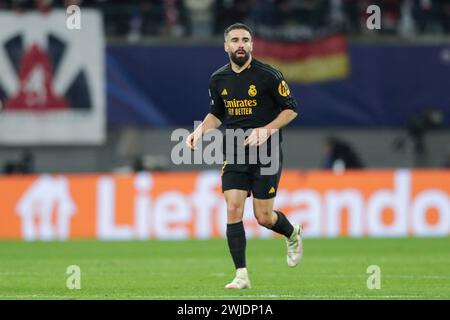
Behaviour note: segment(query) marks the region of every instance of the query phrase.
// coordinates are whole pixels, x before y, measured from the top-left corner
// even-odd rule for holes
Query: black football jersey
[[[246,129],[262,127],[274,120],[283,109],[291,109],[297,112],[297,103],[291,94],[288,85],[284,79],[283,75],[276,69],[253,58],[248,68],[239,73],[235,73],[232,69],[230,64],[225,65],[212,74],[209,88],[211,100],[210,112],[224,123],[226,128],[233,129],[241,128]]]

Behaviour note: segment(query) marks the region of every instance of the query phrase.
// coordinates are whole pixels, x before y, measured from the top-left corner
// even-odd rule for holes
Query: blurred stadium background
[[[0,238],[7,240],[113,239],[117,240],[222,238],[225,230],[225,207],[220,191],[220,165],[179,165],[171,161],[171,151],[179,141],[170,141],[173,130],[179,128],[193,129],[194,121],[201,121],[209,109],[208,83],[211,73],[228,61],[223,49],[223,29],[237,21],[250,25],[255,31],[255,56],[281,68],[299,105],[299,117],[284,130],[284,172],[275,204],[295,221],[305,223],[305,238],[357,237],[361,241],[360,254],[364,255],[367,238],[382,237],[438,237],[447,243],[450,230],[450,0],[424,0],[142,0],[125,1],[113,0],[67,1],[37,0],[0,0],[0,212]],[[437,250],[434,257],[443,264],[441,270],[429,271],[442,295],[448,298],[449,274],[450,256]],[[248,238],[271,238],[272,234],[254,223],[250,204],[246,206],[245,220]],[[81,29],[68,29],[66,7],[77,4],[81,9]],[[381,29],[369,30],[366,24],[370,4],[381,8]],[[407,241],[391,245],[404,253],[409,252]],[[18,281],[4,291],[17,293]],[[427,242],[423,249],[446,247]],[[9,244],[4,242],[2,251],[7,257]],[[3,265],[4,270],[19,264]]]

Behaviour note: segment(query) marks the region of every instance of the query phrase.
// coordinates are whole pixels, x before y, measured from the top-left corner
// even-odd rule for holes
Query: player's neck
[[[249,67],[252,61],[252,56],[250,56],[248,60],[244,65],[240,66],[236,64],[232,61],[230,60],[232,70],[236,73],[239,73],[243,71]]]

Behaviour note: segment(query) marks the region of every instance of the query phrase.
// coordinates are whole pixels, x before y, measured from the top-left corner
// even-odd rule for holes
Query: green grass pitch
[[[168,299],[172,300],[193,299],[262,299],[266,300],[331,299],[450,299],[450,237],[442,238],[355,239],[347,238],[325,239],[304,239],[305,252],[303,259],[295,269],[287,267],[285,259],[285,244],[282,238],[267,240],[247,240],[247,264],[253,288],[249,290],[233,291],[225,290],[223,286],[233,278],[234,272],[231,259],[224,239],[211,240],[102,242],[98,241],[36,242],[0,241],[0,299]],[[81,288],[71,290],[66,287],[67,277],[66,270],[69,265],[78,265],[81,270]],[[367,267],[375,264],[381,269],[381,288],[369,290],[367,286]]]

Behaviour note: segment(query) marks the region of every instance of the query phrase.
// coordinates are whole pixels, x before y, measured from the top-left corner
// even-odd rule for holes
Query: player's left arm
[[[283,127],[289,124],[293,120],[297,117],[298,113],[292,109],[284,109],[275,119],[264,127],[256,128],[252,131],[249,137],[245,141],[245,145],[260,145],[264,143],[270,136],[279,131]]]
[[[292,96],[290,90],[281,73],[278,75],[270,79],[269,86],[272,95],[277,105],[280,105],[282,110],[275,119],[263,127],[254,129],[245,142],[246,145],[261,145],[272,135],[280,129],[288,124],[297,117],[297,102]]]
[[[269,130],[274,133],[278,131],[280,129],[287,125],[296,118],[298,114],[295,110],[287,108],[280,112],[280,114],[271,122],[262,128]]]

